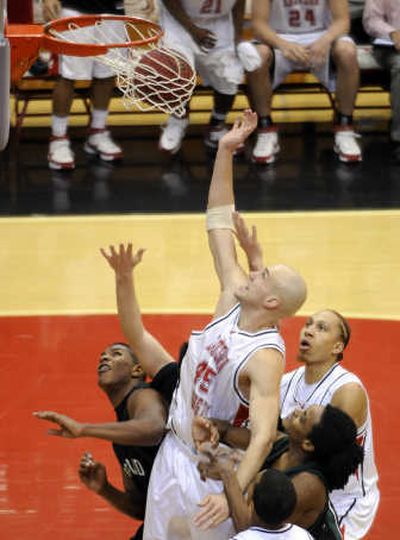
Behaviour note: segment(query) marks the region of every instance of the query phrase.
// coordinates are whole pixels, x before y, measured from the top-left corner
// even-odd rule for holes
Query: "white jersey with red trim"
[[[196,19],[212,19],[230,14],[237,0],[181,0],[182,7],[189,17]]]
[[[324,30],[329,26],[331,19],[329,4],[329,0],[270,0],[270,6],[269,25],[279,34],[297,34],[317,32]]]
[[[375,462],[372,425],[369,403],[368,404],[366,423],[358,429],[358,440],[364,451],[364,461],[355,474],[351,476],[348,482],[343,490],[335,490],[330,493],[330,497],[340,521],[352,510],[356,511],[356,503],[360,500],[367,501],[371,511],[365,513],[365,505],[364,503],[365,530],[372,523],[379,501],[378,474]],[[310,384],[305,383],[305,367],[303,366],[284,375],[281,382],[281,417],[285,418],[295,409],[308,407],[312,405],[326,405],[330,403],[335,392],[344,385],[351,383],[357,383],[366,391],[360,379],[354,374],[343,368],[340,364],[336,363],[317,383]]]
[[[267,529],[255,526],[236,534],[231,540],[303,540],[313,540],[312,536],[304,529],[292,524],[286,524],[278,529]]]
[[[272,348],[278,350],[282,355],[284,361],[285,349],[284,342],[277,328],[273,327],[254,333],[245,332],[238,327],[238,322],[240,314],[240,305],[238,304],[224,316],[213,321],[200,332],[193,332],[190,338],[187,352],[182,362],[180,377],[180,381],[174,394],[171,405],[168,424],[180,440],[191,446],[192,442],[192,420],[195,415],[201,415],[223,419],[233,423],[245,420],[243,410],[248,408],[249,403],[241,393],[239,387],[239,377],[248,360],[260,349]]]

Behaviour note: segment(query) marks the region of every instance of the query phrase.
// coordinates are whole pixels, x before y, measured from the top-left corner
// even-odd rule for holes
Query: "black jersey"
[[[85,14],[117,14],[121,15],[124,13],[123,4],[123,0],[61,0],[62,7],[65,8],[73,9]]]
[[[159,445],[153,446],[130,446],[113,443],[113,449],[122,469],[124,477],[134,484],[140,494],[141,492],[144,498],[146,496],[151,470]],[[144,388],[149,388],[149,385],[143,383],[130,391],[115,409],[117,419],[119,422],[130,420],[127,404],[128,399],[135,391],[139,391]]]
[[[290,468],[282,472],[291,478],[302,472],[307,472],[316,476],[323,482],[326,490],[326,502],[325,507],[314,523],[307,529],[316,540],[342,540],[342,536],[340,530],[337,518],[329,499],[327,482],[319,465],[315,462],[310,461],[295,467]],[[263,464],[262,469],[271,468],[277,459],[289,449],[289,438],[285,436],[277,440],[274,444],[269,454]]]
[[[175,388],[179,379],[179,375],[180,365],[178,362],[170,362],[162,367],[155,376],[152,380],[150,384],[152,388],[160,393],[169,408]]]

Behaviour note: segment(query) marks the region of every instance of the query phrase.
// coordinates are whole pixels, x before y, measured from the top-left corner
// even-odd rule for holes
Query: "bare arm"
[[[162,346],[144,327],[135,289],[134,280],[134,269],[141,261],[143,256],[144,250],[140,249],[133,254],[131,242],[128,245],[120,244],[118,250],[114,246],[110,246],[109,251],[102,249],[100,251],[115,273],[115,280],[118,314],[122,330],[132,350],[138,359],[142,367],[146,374],[153,378],[160,369],[165,365],[175,360],[172,357]]]
[[[325,486],[317,476],[306,472],[295,475],[292,479],[293,485],[295,489],[297,501],[294,511],[288,519],[288,522],[295,524],[306,529],[316,522],[318,517],[325,508],[327,495]]]
[[[207,29],[196,26],[183,7],[180,0],[162,0],[162,2],[168,11],[182,26],[192,37],[197,44],[205,51],[215,46],[217,40],[215,35]]]
[[[280,353],[273,349],[263,349],[256,352],[248,362],[240,379],[246,378],[250,387],[249,412],[251,430],[250,431],[250,440],[237,471],[237,478],[240,489],[243,494],[260,469],[271,448],[276,436],[276,429],[279,411],[279,400],[280,380],[283,372],[282,357]],[[207,495],[199,504],[201,510],[194,518],[195,525],[204,529],[216,526],[226,519],[229,514],[228,502],[225,494]]]
[[[234,205],[233,176],[233,153],[238,146],[244,142],[256,126],[257,120],[256,114],[248,110],[244,112],[243,118],[236,121],[233,127],[220,141],[209,190],[208,203],[208,210]],[[221,225],[208,230],[209,245],[214,260],[214,264],[221,288],[221,295],[216,310],[215,317],[220,316],[230,309],[236,302],[234,291],[238,285],[245,282],[246,277],[238,262],[232,229]]]
[[[235,4],[232,11],[233,21],[234,27],[235,43],[239,43],[242,38],[245,7],[245,0],[236,0]]]
[[[297,62],[306,65],[309,63],[309,55],[305,46],[290,42],[289,42],[281,38],[269,24],[271,0],[264,0],[261,2],[252,2],[252,21],[255,37],[273,48],[281,50],[284,57],[294,62]]]
[[[242,491],[238,482],[237,477],[231,462],[230,465],[226,460],[224,462],[217,459],[219,474],[224,486],[224,490],[235,526],[236,531],[241,531],[246,529],[252,525],[252,506],[249,496],[245,496]],[[249,492],[253,491],[251,488]]]
[[[263,254],[261,246],[258,241],[256,227],[253,225],[250,231],[241,215],[237,212],[234,212],[233,218],[236,236],[240,246],[245,253],[250,271],[259,271],[264,269],[265,267],[263,259]]]
[[[120,445],[132,445],[151,446],[159,443],[164,433],[166,414],[165,407],[160,396],[156,391],[149,388],[139,392],[128,401],[128,409],[131,419],[123,422],[93,423],[81,423],[65,415],[52,411],[40,411],[33,414],[37,417],[58,424],[58,429],[50,429],[48,434],[68,438],[76,438],[89,437],[103,439]]]
[[[250,430],[250,441],[237,472],[237,478],[242,490],[246,490],[251,480],[256,476],[269,452],[276,437],[276,430],[279,412],[279,401],[280,381],[283,371],[282,355],[275,349],[262,349],[254,354],[246,366],[244,371],[250,382],[250,403],[249,408]]]
[[[348,0],[330,0],[329,5],[331,13],[331,23],[328,28],[324,35],[324,36],[329,42],[331,44],[339,37],[348,33],[350,29],[350,17],[349,13]]]
[[[329,4],[331,15],[331,23],[327,29],[320,38],[312,43],[308,48],[310,56],[310,64],[313,66],[321,65],[326,62],[329,56],[331,46],[337,38],[348,33],[350,26],[350,20],[347,0],[329,0]]]
[[[344,385],[335,392],[331,401],[331,405],[338,407],[349,415],[353,420],[358,428],[362,427],[367,418],[368,402],[366,394],[363,388],[358,383],[350,383],[345,385]]]
[[[99,495],[115,508],[130,517],[141,519],[143,516],[144,504],[130,493],[121,491],[112,485],[108,480],[105,467],[102,463],[95,461],[90,453],[84,453],[80,461],[79,470],[79,476],[82,483],[89,489]]]
[[[60,17],[61,9],[61,4],[59,0],[43,0],[42,7],[43,17],[46,22],[57,18]]]

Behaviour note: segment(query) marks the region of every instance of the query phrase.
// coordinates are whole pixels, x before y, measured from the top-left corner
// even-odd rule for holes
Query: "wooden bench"
[[[333,112],[333,97],[310,73],[292,73],[274,93],[273,111],[278,121],[302,121],[298,118],[305,118],[315,122]],[[371,53],[372,47],[368,45],[358,46],[358,58],[361,70],[361,83],[356,105],[356,113],[357,117],[376,115],[387,118],[390,114],[390,106],[388,97],[389,77],[376,63]],[[14,99],[14,124],[18,137],[26,119],[49,118],[51,97],[56,77],[24,77],[12,91]],[[116,88],[110,109],[110,122],[136,125],[137,123],[158,124],[163,120],[163,115],[159,113],[126,110],[120,101],[121,93]],[[72,116],[87,123],[90,115],[90,81],[77,81],[75,89],[74,106],[71,112]],[[210,111],[212,106],[211,91],[199,84],[191,103],[191,120],[194,119],[194,123],[200,123],[205,114]],[[243,84],[235,101],[234,112],[239,111],[248,106],[245,83]],[[30,110],[29,106],[33,101],[37,105]],[[39,102],[47,102],[47,106],[39,106]],[[80,102],[80,106],[76,106],[76,101]]]

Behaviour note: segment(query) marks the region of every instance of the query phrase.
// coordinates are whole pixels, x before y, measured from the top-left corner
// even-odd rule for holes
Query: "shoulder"
[[[141,387],[136,389],[128,398],[127,403],[127,407],[129,415],[131,419],[135,417],[137,413],[141,411],[144,408],[153,410],[160,407],[160,406],[164,408],[164,404],[161,395],[157,391],[146,384]]]
[[[363,386],[358,382],[349,382],[338,388],[333,394],[331,401],[331,405],[338,407],[349,415],[353,419],[359,429],[366,422],[368,411],[368,396]]]
[[[325,504],[327,494],[325,485],[321,477],[317,474],[310,471],[302,471],[292,477],[292,481],[295,488],[299,503],[304,508],[313,508],[316,506],[321,506]]]

